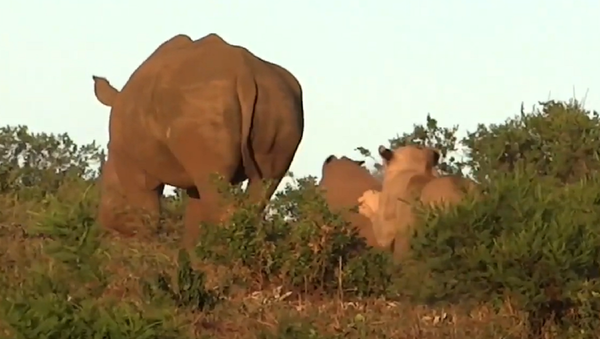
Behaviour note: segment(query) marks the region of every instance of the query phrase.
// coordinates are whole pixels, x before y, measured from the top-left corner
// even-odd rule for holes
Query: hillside
[[[389,141],[391,146],[420,142],[440,149],[444,155],[465,148],[465,160],[445,157],[441,168],[448,173],[466,173],[480,184],[486,197],[480,201],[469,200],[446,214],[423,209],[423,221],[412,242],[412,258],[395,267],[388,254],[368,248],[337,214],[330,212],[312,177],[295,179],[298,187],[288,187],[276,196],[270,205],[276,212],[269,221],[260,220],[253,206],[245,202],[243,192],[230,189],[229,196],[239,206],[227,225],[203,225],[201,241],[192,256],[178,249],[185,199],[180,194],[164,198],[161,227],[148,228],[131,239],[101,230],[95,220],[99,197],[97,168],[105,155],[97,145],[77,145],[66,135],[35,134],[20,126],[0,129],[0,292],[0,338],[284,338],[575,338],[596,338],[599,329],[600,293],[600,117],[575,101],[541,103],[539,110],[517,114],[500,125],[480,126],[461,141],[455,137],[456,127],[441,127],[429,115],[424,125]]]

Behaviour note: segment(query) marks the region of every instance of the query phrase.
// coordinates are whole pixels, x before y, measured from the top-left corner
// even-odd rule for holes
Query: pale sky
[[[174,35],[182,33],[196,39],[210,33],[217,33],[230,43],[244,46],[259,56],[287,68],[298,78],[304,89],[305,133],[291,168],[297,176],[320,175],[322,162],[330,154],[360,158],[355,149],[358,145],[373,150],[397,134],[411,130],[414,123],[424,123],[428,112],[443,125],[459,124],[461,131],[471,130],[479,123],[498,123],[518,113],[522,100],[528,108],[540,100],[553,99],[566,100],[575,95],[580,99],[587,93],[586,107],[600,110],[600,2],[551,0],[499,1],[452,0],[396,1],[285,1],[265,0],[173,1],[24,0],[0,3],[0,125],[28,125],[33,131],[66,132],[78,143],[98,142],[103,146],[107,144],[109,109],[98,103],[93,93],[92,74],[104,76],[119,90],[137,66],[161,43]]]

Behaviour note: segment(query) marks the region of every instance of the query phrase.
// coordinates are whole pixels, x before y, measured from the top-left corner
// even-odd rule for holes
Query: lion
[[[391,150],[383,146],[379,146],[379,153],[382,158],[384,166],[384,175],[381,192],[370,190],[365,192],[358,200],[359,213],[372,220],[374,235],[379,246],[392,250],[396,259],[402,258],[408,250],[411,231],[415,221],[415,214],[411,206],[412,202],[419,200],[425,204],[443,206],[447,207],[461,201],[467,192],[474,192],[477,186],[472,180],[455,175],[435,175],[436,171],[431,170],[439,164],[440,152],[432,148],[416,145],[408,145]]]

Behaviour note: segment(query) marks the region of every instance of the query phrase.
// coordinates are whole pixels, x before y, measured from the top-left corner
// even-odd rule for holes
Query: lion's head
[[[384,177],[392,175],[392,176],[400,172],[411,171],[423,173],[431,173],[435,176],[438,176],[435,168],[438,164],[440,158],[440,154],[438,150],[429,147],[417,145],[405,145],[392,150],[383,146],[379,146],[378,151],[383,161],[384,171]]]

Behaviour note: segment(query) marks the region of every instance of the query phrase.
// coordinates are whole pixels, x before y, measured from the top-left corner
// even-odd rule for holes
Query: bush
[[[116,301],[101,305],[88,298],[71,298],[68,293],[39,276],[33,276],[34,284],[23,286],[31,289],[14,295],[3,302],[3,318],[11,327],[13,338],[46,338],[50,339],[75,338],[140,338],[155,339],[182,338],[181,333],[174,327],[170,327],[163,317],[148,316],[133,304]]]
[[[492,300],[498,303],[508,299],[528,313],[531,336],[537,337],[546,323],[554,318],[561,327],[580,336],[591,337],[599,325],[595,316],[600,309],[599,279],[600,247],[600,176],[594,171],[569,171],[566,160],[577,168],[596,168],[598,159],[594,154],[576,159],[566,157],[573,152],[587,148],[589,124],[584,111],[574,111],[572,106],[559,106],[551,102],[544,109],[545,119],[538,114],[527,115],[490,129],[489,135],[480,134],[478,138],[487,139],[488,154],[482,151],[479,171],[487,168],[482,187],[484,194],[480,200],[468,199],[448,213],[442,213],[434,208],[421,208],[424,224],[416,229],[412,244],[412,257],[402,264],[407,275],[403,282],[405,292],[415,299],[430,303],[469,301],[480,302]],[[514,135],[527,136],[536,141],[537,146],[521,147],[517,158],[509,161],[506,153],[495,147]],[[558,134],[557,119],[583,121],[576,141],[577,130],[564,128],[572,144],[560,145],[552,140],[565,140]],[[428,277],[424,280],[413,281],[410,276]],[[552,150],[552,156],[545,156],[540,150]],[[491,149],[501,153],[503,157],[493,157]],[[493,159],[497,160],[506,167],[493,165]],[[521,131],[514,126],[526,126]]]
[[[205,288],[205,281],[206,277],[204,272],[193,269],[188,253],[183,250],[179,250],[178,263],[177,280],[173,279],[165,272],[159,273],[153,281],[142,281],[142,287],[144,292],[149,299],[153,299],[167,296],[174,302],[177,307],[186,307],[195,310],[205,311],[213,309],[221,299],[219,291],[210,291]]]
[[[56,192],[67,177],[75,177],[93,180],[98,176],[98,168],[93,165],[99,165],[104,159],[104,154],[95,143],[81,146],[76,145],[66,133],[57,135],[42,133],[31,133],[26,126],[19,126],[13,127],[7,126],[0,129],[0,192],[5,193],[17,192],[22,196],[42,198],[44,195]]]
[[[227,195],[237,208],[230,222],[222,225],[202,225],[201,241],[196,251],[202,262],[177,249],[171,231],[181,226],[186,199],[181,190],[165,200],[161,235],[154,240],[125,239],[104,235],[95,224],[98,197],[96,161],[102,161],[104,155],[94,144],[77,146],[65,135],[32,134],[23,126],[0,129],[0,245],[18,243],[31,257],[21,260],[0,248],[0,289],[5,293],[0,303],[0,338],[60,338],[93,336],[111,338],[186,338],[188,334],[222,337],[240,332],[227,333],[231,312],[254,321],[235,325],[262,338],[301,338],[366,337],[377,327],[377,336],[398,336],[399,317],[385,299],[377,304],[378,297],[406,296],[418,303],[480,306],[481,302],[508,305],[528,315],[529,337],[539,337],[546,325],[568,338],[592,338],[599,328],[597,315],[600,310],[600,233],[599,118],[597,113],[584,110],[575,100],[567,103],[550,101],[530,113],[522,113],[498,125],[480,126],[461,141],[456,135],[457,127],[442,127],[429,115],[424,125],[416,125],[413,130],[388,141],[391,147],[413,143],[436,147],[442,151],[444,172],[466,174],[480,183],[484,194],[477,200],[470,199],[446,213],[430,208],[418,208],[423,218],[411,241],[412,254],[399,268],[392,265],[389,254],[368,248],[341,216],[330,211],[312,177],[298,179],[271,200],[269,216],[264,220],[239,187],[228,189]],[[305,294],[319,294],[312,316],[295,304],[278,294],[271,298],[265,290],[274,285]],[[349,298],[354,306],[367,299],[380,310],[371,317],[359,305],[354,316],[339,320]],[[253,294],[236,295],[232,286],[243,280],[254,282],[263,298]],[[366,318],[382,318],[387,314],[389,331],[367,322]],[[421,320],[407,329],[417,337],[423,337]],[[335,305],[335,316],[327,317],[321,309],[328,302]],[[450,321],[454,315],[433,316],[433,322]],[[455,335],[463,323],[456,322],[448,331]],[[221,269],[227,272],[227,281],[217,274]],[[266,314],[266,306],[270,307],[278,314]],[[239,281],[229,279],[239,274]]]
[[[521,114],[501,124],[493,124],[489,126],[479,125],[463,142],[468,151],[469,162],[477,181],[485,181],[487,176],[500,172],[513,171],[517,162],[522,161],[534,167],[538,175],[554,180],[558,185],[577,181],[586,175],[600,169],[600,119],[597,112],[585,110],[578,101],[573,100],[569,102],[558,102],[554,101],[540,102],[540,109],[535,109],[530,113],[525,113],[522,106]]]
[[[26,279],[15,284],[10,282],[4,282],[4,299],[0,301],[0,314],[9,327],[12,338],[80,338],[89,337],[112,338],[181,338],[182,334],[168,314],[155,310],[143,309],[133,303],[103,296],[108,283],[102,267],[103,263],[98,230],[92,214],[94,206],[84,199],[74,204],[61,202],[55,199],[50,202],[50,208],[41,223],[27,233],[31,236],[41,237],[44,241],[44,251],[51,259],[50,264],[36,263],[33,267],[24,268]]]
[[[280,283],[289,288],[306,292],[321,291],[330,293],[341,289],[351,294],[364,295],[382,294],[388,290],[391,279],[391,265],[387,254],[368,249],[364,241],[351,226],[336,213],[330,211],[312,176],[297,180],[297,189],[288,184],[284,191],[277,194],[271,205],[271,216],[265,220],[260,218],[260,214],[253,205],[244,202],[244,192],[232,191],[230,197],[238,206],[229,223],[219,226],[203,225],[200,238],[203,239],[197,251],[200,256],[223,264],[243,267],[254,273],[256,281],[262,286],[267,283]]]

